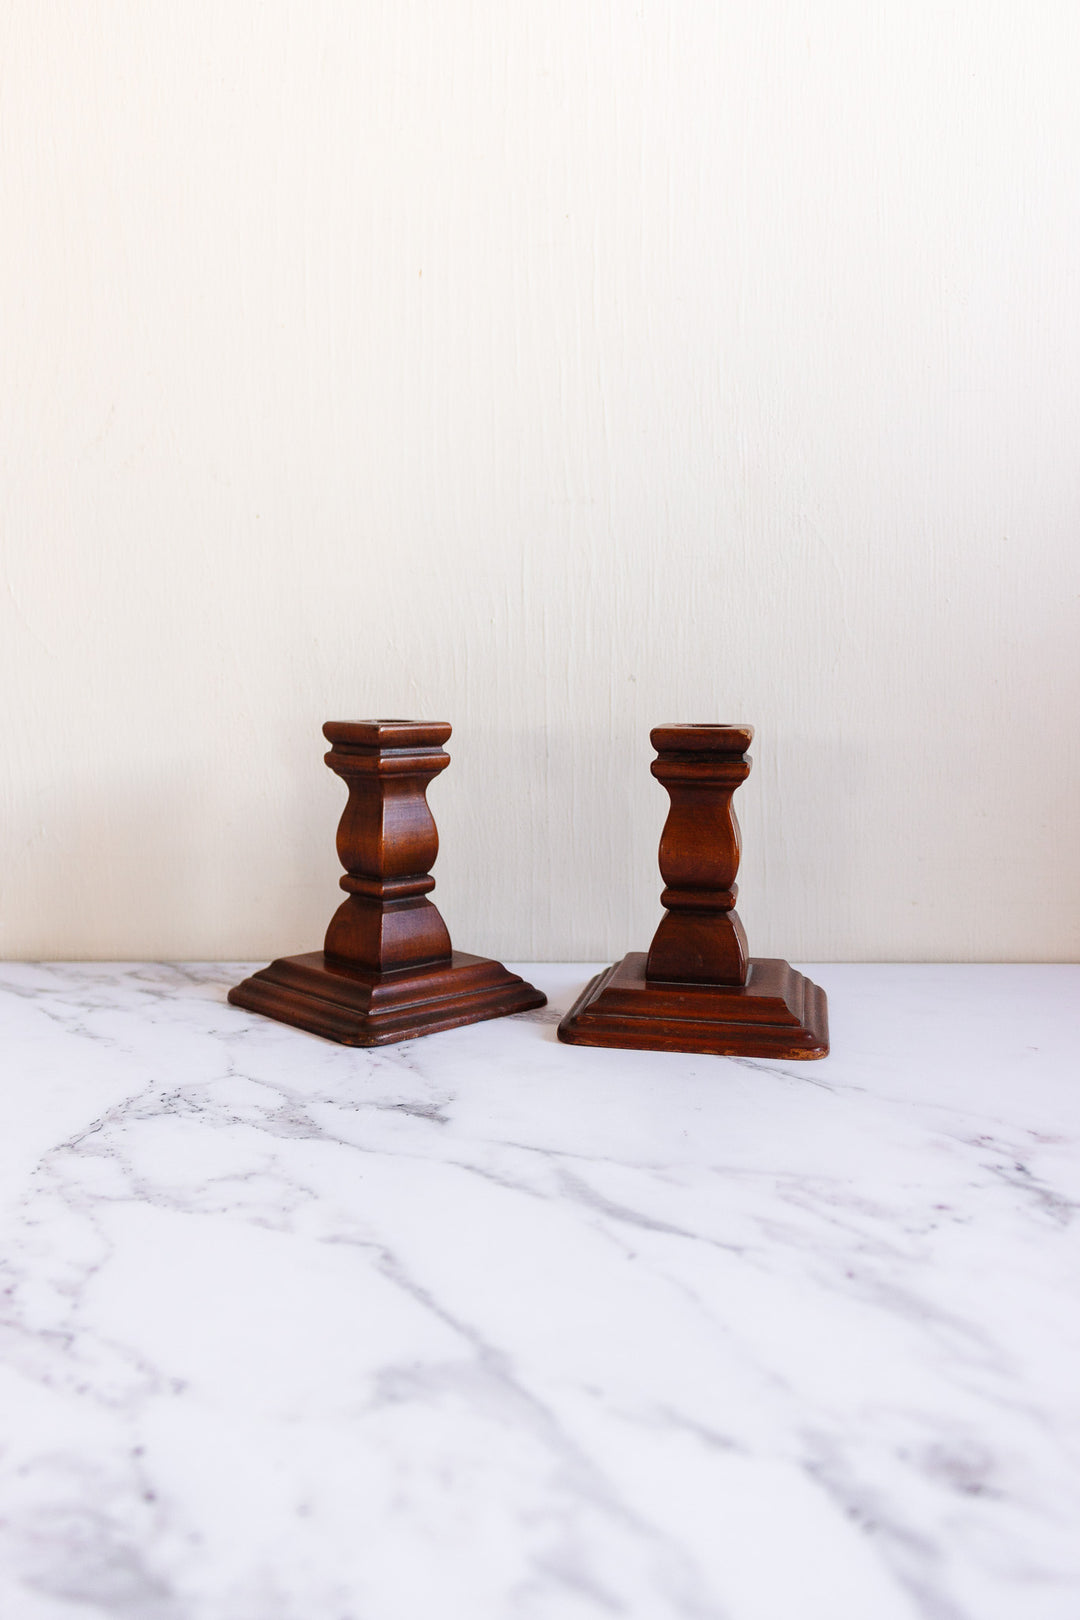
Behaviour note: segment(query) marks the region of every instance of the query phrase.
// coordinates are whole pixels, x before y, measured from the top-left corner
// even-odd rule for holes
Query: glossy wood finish
[[[650,735],[658,754],[651,771],[667,789],[671,803],[660,844],[659,865],[666,885],[661,898],[666,909],[648,953],[631,953],[592,980],[558,1027],[559,1039],[574,1044],[737,1055],[807,1058],[825,1056],[829,1050],[825,993],[781,959],[749,959],[743,928],[735,910],[740,839],[731,797],[750,772],[751,726],[684,725],[656,727]]]
[[[350,794],[337,832],[337,851],[346,874],[339,882],[348,895],[331,920],[323,946],[328,959],[376,974],[450,960],[452,948],[448,932],[438,909],[426,897],[436,885],[429,872],[438,854],[438,834],[426,797],[427,786],[451,761],[443,746],[452,731],[448,724],[387,721],[328,723],[322,728],[332,747],[324,762],[344,780]]]
[[[745,984],[749,967],[746,937],[734,907],[738,892],[735,881],[740,859],[740,833],[731,802],[734,791],[748,776],[752,763],[744,756],[754,734],[751,727],[656,727],[650,738],[659,755],[650,769],[667,790],[671,803],[659,847],[659,866],[666,885],[660,903],[668,909],[656,932],[648,955],[647,974],[650,979],[732,985]]]
[[[344,780],[350,794],[338,828],[337,849],[346,874],[339,882],[348,895],[329,923],[323,951],[279,959],[229,992],[230,1002],[349,1045],[378,1045],[542,1006],[546,997],[498,962],[453,951],[445,922],[428,896],[435,883],[429,872],[438,852],[438,833],[426,799],[427,784],[451,762],[443,747],[452,732],[449,724],[396,720],[327,723],[322,730],[332,745],[325,762]]]

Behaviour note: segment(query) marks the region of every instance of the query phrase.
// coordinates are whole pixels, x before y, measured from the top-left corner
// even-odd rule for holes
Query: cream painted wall
[[[0,784],[0,955],[254,957],[317,946],[337,897],[334,831],[344,791],[321,763],[323,719],[406,713],[453,721],[452,766],[430,793],[443,841],[436,893],[458,947],[518,958],[600,958],[647,944],[659,912],[656,843],[667,800],[649,774],[649,726],[667,720],[748,720],[758,727],[755,771],[738,798],[745,842],[741,908],[755,952],[802,959],[1065,958],[1077,954],[1080,769],[1080,7],[1072,0],[870,5],[864,0],[546,0],[259,0],[7,0],[0,10],[0,507],[3,775]]]

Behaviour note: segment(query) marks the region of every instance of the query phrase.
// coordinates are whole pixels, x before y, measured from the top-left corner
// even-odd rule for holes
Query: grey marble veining
[[[0,1616],[14,1620],[604,1620],[1075,1620],[1080,1613],[1080,969],[1047,967],[823,967],[810,970],[829,993],[834,1056],[808,1064],[560,1048],[554,1025],[591,970],[529,967],[550,1008],[369,1053],[341,1048],[226,1005],[240,966],[15,965],[0,967]]]

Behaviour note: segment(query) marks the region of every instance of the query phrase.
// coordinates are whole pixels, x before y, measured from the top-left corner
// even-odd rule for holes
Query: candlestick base
[[[568,1044],[709,1054],[803,1059],[824,1057],[829,1051],[827,1007],[825,992],[782,959],[751,959],[746,984],[729,986],[650,980],[646,978],[646,952],[632,952],[592,980],[559,1024],[557,1037]]]
[[[368,972],[328,959],[322,951],[278,959],[228,992],[229,1002],[346,1045],[374,1046],[413,1038],[483,1020],[504,1016],[545,1005],[546,996],[498,962],[455,951],[449,961],[399,972]]]

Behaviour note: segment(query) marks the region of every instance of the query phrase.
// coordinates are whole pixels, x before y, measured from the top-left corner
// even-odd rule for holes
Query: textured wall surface
[[[1080,6],[967,0],[935,5],[709,0],[507,5],[504,0],[133,0],[0,6],[0,671],[0,955],[250,957],[317,946],[337,897],[334,831],[344,792],[322,764],[321,721],[392,713],[451,720],[453,764],[430,793],[443,841],[436,893],[458,947],[518,958],[600,958],[647,942],[658,915],[656,845],[667,799],[648,774],[650,725],[675,720],[748,720],[758,727],[755,771],[738,797],[745,846],[741,908],[755,952],[802,959],[1063,958],[1077,954],[1080,772]]]

